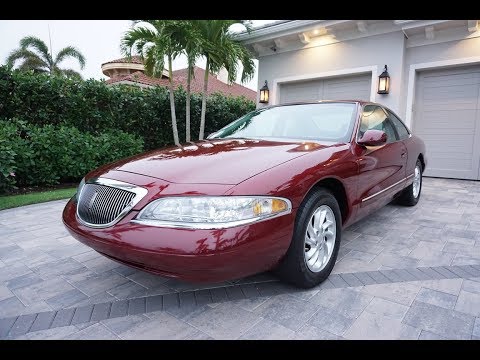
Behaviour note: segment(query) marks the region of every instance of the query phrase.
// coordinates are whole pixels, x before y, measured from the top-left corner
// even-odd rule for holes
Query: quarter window
[[[391,122],[392,122],[401,140],[408,138],[410,133],[403,123],[401,121],[394,113],[387,109],[385,109]]]
[[[398,136],[393,125],[382,108],[376,105],[365,105],[363,109],[362,118],[360,126],[358,133],[358,139],[360,139],[366,131],[371,129],[384,131],[387,135],[387,143],[395,142],[399,140]]]

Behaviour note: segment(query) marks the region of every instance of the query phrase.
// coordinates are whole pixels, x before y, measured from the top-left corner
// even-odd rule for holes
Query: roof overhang
[[[144,65],[142,64],[128,63],[103,63],[101,67],[103,72],[110,70],[117,69],[127,69],[135,71],[144,71]]]
[[[123,80],[119,81],[113,82],[107,84],[107,86],[111,86],[123,84],[128,85],[132,85],[137,86],[143,88],[151,88],[155,87],[153,85],[145,84],[140,82],[128,80]]]
[[[477,20],[290,20],[277,22],[253,30],[249,33],[245,32],[240,33],[235,37],[242,42],[258,57],[288,51],[317,46],[327,45],[333,43],[392,32],[403,32],[406,38],[413,37],[417,43],[420,37],[431,42],[440,31],[444,33],[453,29],[467,33],[476,32],[479,28]]]

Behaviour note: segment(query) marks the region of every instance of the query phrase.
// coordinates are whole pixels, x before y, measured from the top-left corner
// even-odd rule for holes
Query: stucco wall
[[[402,32],[386,34],[352,40],[333,44],[274,54],[259,58],[258,85],[260,89],[267,79],[271,90],[275,79],[298,75],[305,75],[352,68],[371,66],[377,66],[377,73],[380,74],[383,70],[384,65],[388,65],[388,70],[391,77],[391,85],[390,94],[386,95],[375,94],[375,100],[389,107],[395,111],[399,111],[402,88],[401,76],[404,71],[404,62],[405,38]]]

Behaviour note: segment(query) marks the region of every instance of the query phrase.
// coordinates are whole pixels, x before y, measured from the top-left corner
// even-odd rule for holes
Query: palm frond
[[[18,66],[18,70],[23,71],[33,71],[37,73],[44,73],[49,72],[48,68],[45,64],[40,58],[36,57],[27,57],[29,58],[25,58],[23,62]]]
[[[132,50],[135,50],[136,53],[140,55],[144,52],[144,47],[148,44],[154,44],[157,34],[153,31],[144,27],[138,27],[134,29],[133,28],[125,32],[121,40],[121,50],[124,55],[128,57],[132,55]]]
[[[52,65],[53,61],[51,54],[45,42],[39,38],[34,36],[26,36],[20,40],[20,47],[23,49],[33,48],[34,49],[38,52],[41,58],[45,61],[51,65]]]
[[[21,61],[23,60],[19,67],[22,67],[23,70],[31,70],[35,68],[48,68],[48,64],[39,56],[35,53],[27,49],[18,48],[12,51],[7,58],[7,65],[10,67],[14,67],[15,63],[20,60]],[[24,67],[23,65],[26,61],[27,63]]]
[[[85,58],[81,52],[79,50],[72,46],[68,46],[66,47],[61,49],[57,54],[54,62],[54,66],[58,66],[62,61],[69,57],[78,60],[81,69],[84,69],[85,65]]]
[[[71,79],[78,80],[82,80],[82,78],[81,74],[76,71],[72,69],[59,69],[59,72],[63,75]]]

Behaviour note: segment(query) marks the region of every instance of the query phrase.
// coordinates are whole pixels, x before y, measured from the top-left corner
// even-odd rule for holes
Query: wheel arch
[[[333,177],[327,177],[320,180],[313,185],[309,191],[305,196],[306,199],[310,193],[316,189],[321,188],[325,188],[332,192],[332,193],[338,202],[340,209],[342,217],[342,223],[345,223],[350,214],[351,210],[349,205],[345,188],[344,184],[338,179]]]
[[[418,158],[420,161],[422,165],[422,174],[424,171],[426,166],[423,154],[421,152],[418,157]]]

